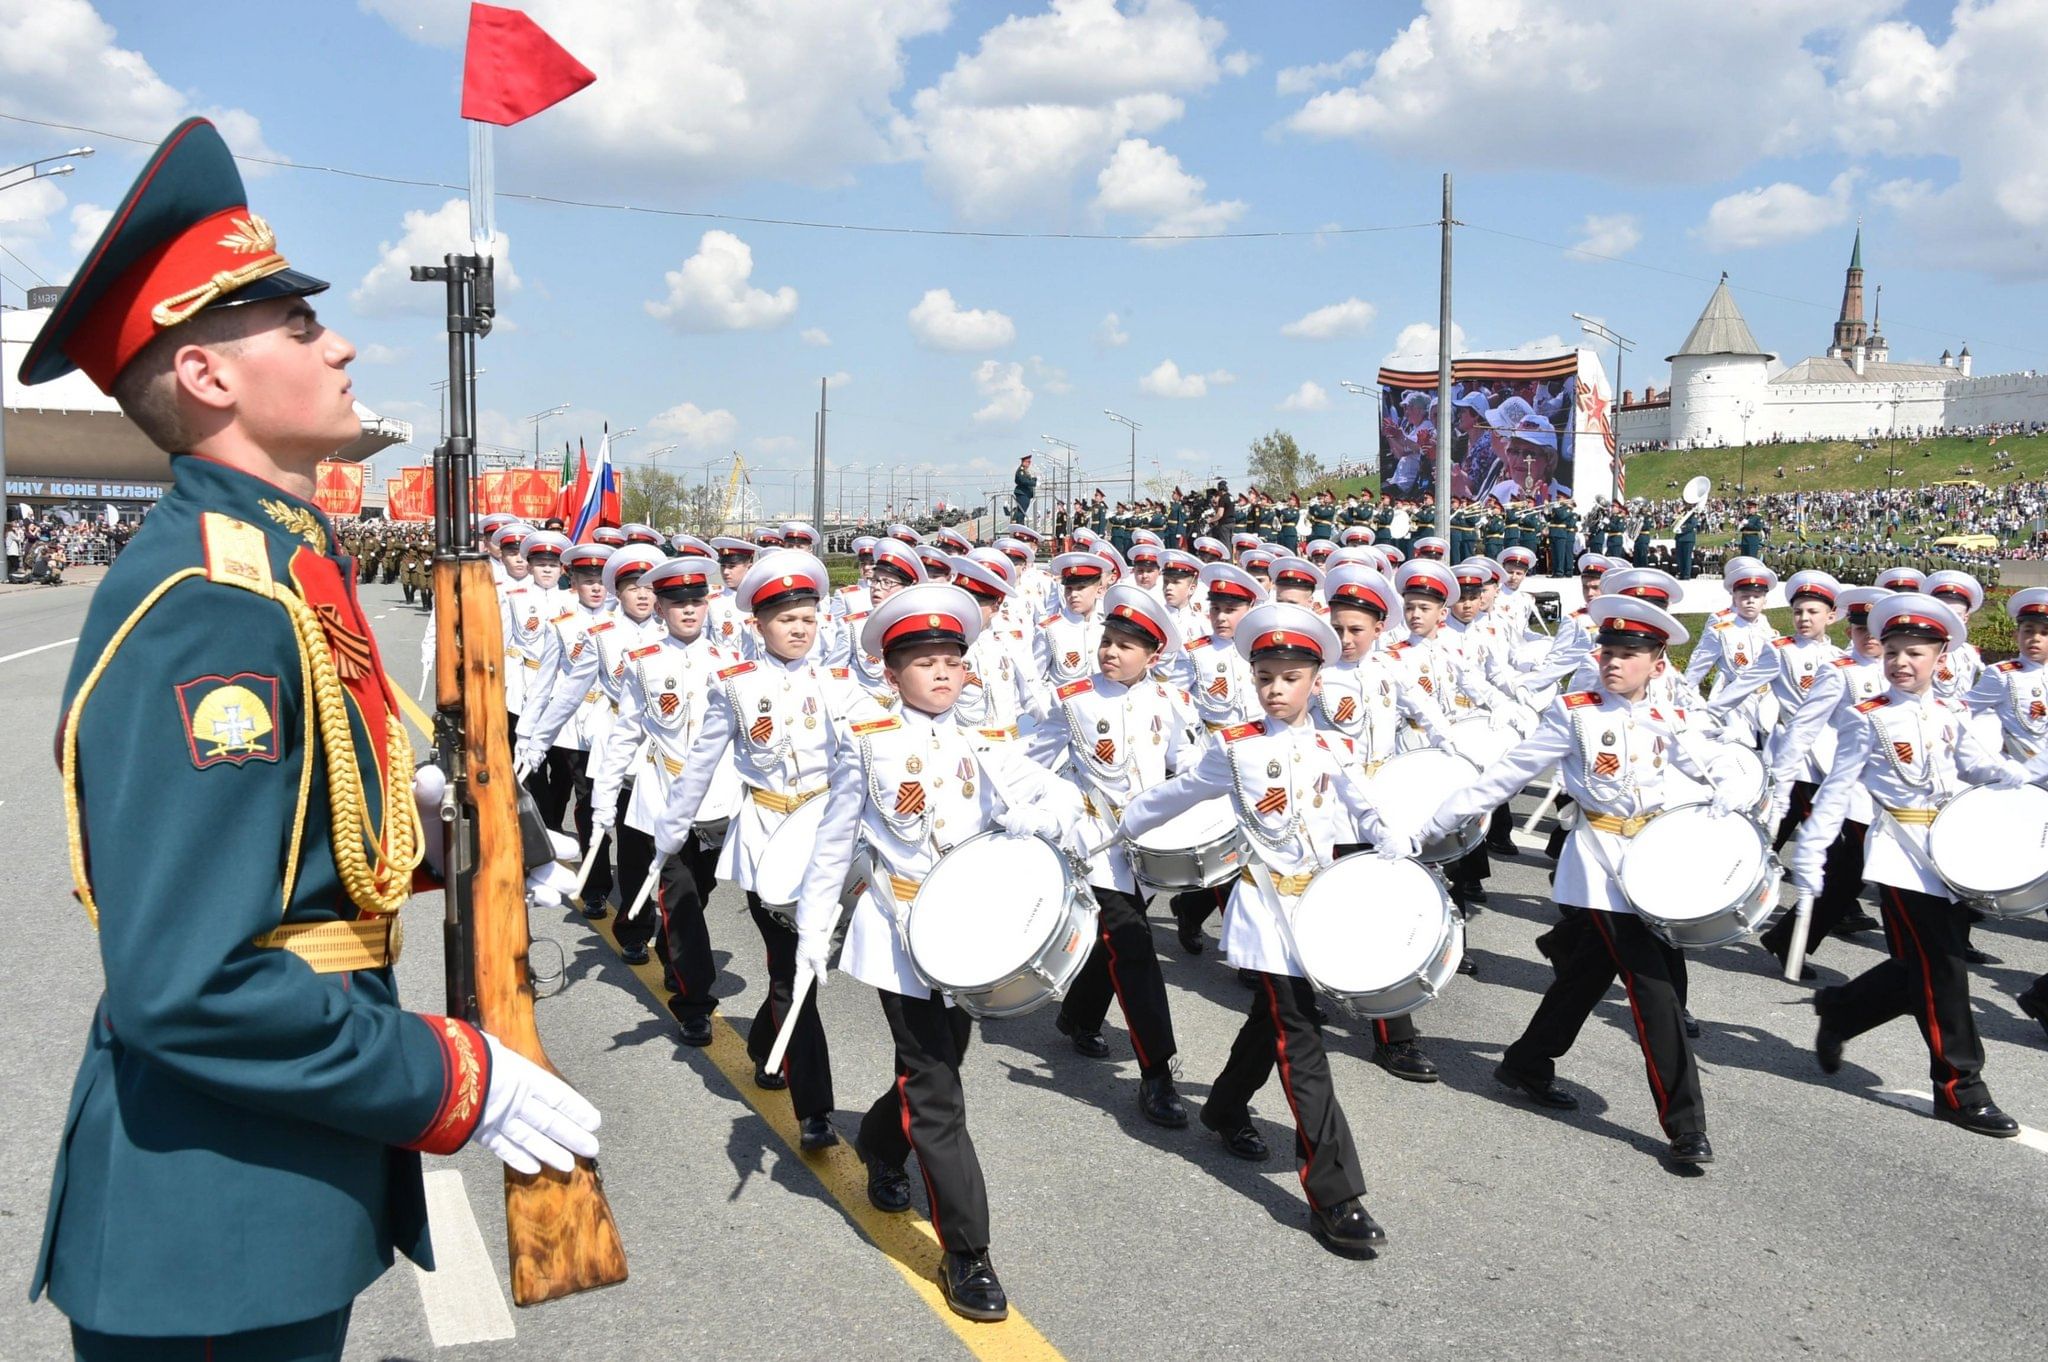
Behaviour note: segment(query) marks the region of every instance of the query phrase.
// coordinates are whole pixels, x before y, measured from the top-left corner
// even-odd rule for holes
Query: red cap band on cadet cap
[[[1951,598],[1968,606],[1971,600],[1971,595],[1965,589],[1950,585],[1945,585],[1935,588],[1928,593],[1935,599],[1940,600]]]
[[[1426,594],[1440,600],[1448,600],[1449,593],[1443,583],[1432,577],[1418,574],[1411,577],[1401,588],[1403,594],[1414,593]]]
[[[1290,582],[1311,585],[1316,585],[1316,579],[1313,574],[1303,571],[1298,568],[1281,568],[1276,575],[1276,580],[1280,582]]]
[[[1352,583],[1348,583],[1337,588],[1331,604],[1356,604],[1370,606],[1376,608],[1384,615],[1390,608],[1388,603],[1378,593],[1363,585]]]
[[[1076,579],[1087,580],[1097,578],[1105,574],[1106,564],[1074,564],[1061,570],[1061,582]]]
[[[1624,617],[1611,617],[1601,623],[1600,629],[1603,634],[1612,633],[1637,634],[1663,641],[1668,637],[1663,629],[1655,624],[1628,619]]]
[[[1237,599],[1256,600],[1258,594],[1255,590],[1233,580],[1219,579],[1209,584],[1208,593],[1211,597],[1220,596]]]
[[[772,599],[784,595],[806,592],[823,596],[823,585],[806,572],[799,571],[786,574],[765,584],[756,594],[757,599]]]
[[[1939,621],[1930,617],[1914,614],[1901,613],[1893,616],[1886,623],[1885,632],[1889,633],[1895,628],[1914,628],[1926,630],[1945,640],[1950,636],[1945,625]]]
[[[1109,612],[1111,618],[1124,621],[1136,626],[1163,647],[1166,642],[1166,635],[1150,617],[1132,606],[1120,604]]]
[[[2020,617],[2035,616],[2048,616],[2048,602],[2040,602],[2036,601],[2022,605],[2017,612]]]
[[[1871,611],[1871,607],[1868,603],[1849,606],[1847,613],[1849,622],[1856,625],[1867,625]]]
[[[1801,584],[1793,594],[1795,599],[1802,596],[1813,596],[1831,604],[1835,603],[1837,599],[1836,593],[1824,584],[1810,582]]]
[[[952,616],[939,613],[925,613],[908,615],[885,631],[881,640],[885,650],[894,643],[910,635],[934,633],[949,633],[965,639],[966,629],[960,621]]]
[[[1748,587],[1756,587],[1768,590],[1772,584],[1771,578],[1753,575],[1736,579],[1728,584],[1728,589],[1733,590]]]
[[[956,584],[973,595],[996,601],[1004,600],[1004,594],[999,588],[980,579],[963,573],[957,576]]]
[[[1282,649],[1297,649],[1309,652],[1321,657],[1323,649],[1311,635],[1283,629],[1270,631],[1259,636],[1253,641],[1250,651],[1255,654],[1260,652]]]
[[[1641,585],[1622,590],[1619,595],[1625,597],[1650,600],[1661,603],[1668,603],[1670,599],[1669,592],[1659,585]]]

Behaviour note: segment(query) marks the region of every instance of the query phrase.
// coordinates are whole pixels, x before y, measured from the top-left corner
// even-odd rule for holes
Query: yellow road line
[[[947,1306],[936,1280],[942,1249],[928,1221],[913,1211],[893,1215],[877,1211],[866,1198],[866,1170],[846,1139],[826,1150],[811,1153],[801,1150],[798,1125],[786,1092],[760,1089],[753,1082],[755,1066],[743,1039],[721,1013],[713,1013],[713,1043],[702,1051],[738,1094],[806,1166],[865,1235],[882,1251],[910,1288],[937,1317],[951,1328],[973,1356],[986,1362],[1064,1362],[1063,1357],[1012,1303],[1008,1319],[995,1324],[964,1320]],[[665,1001],[668,995],[658,957],[651,957],[647,964],[627,967],[654,1001],[661,1016],[670,1017]],[[615,953],[619,951],[614,929],[618,916],[616,911],[592,926]]]

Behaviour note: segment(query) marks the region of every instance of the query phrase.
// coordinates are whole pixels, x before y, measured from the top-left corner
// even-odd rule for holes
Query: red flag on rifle
[[[461,118],[508,127],[548,108],[594,82],[595,76],[521,11],[478,3],[471,6],[465,57]]]

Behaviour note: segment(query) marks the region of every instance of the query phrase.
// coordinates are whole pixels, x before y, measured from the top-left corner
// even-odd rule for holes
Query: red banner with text
[[[335,460],[326,460],[319,464],[316,471],[315,504],[329,516],[355,517],[361,514],[364,485],[364,472],[362,464]]]
[[[387,480],[387,518],[396,521],[427,521],[432,519],[434,512],[433,475],[431,467],[404,467],[399,470],[399,478]]]

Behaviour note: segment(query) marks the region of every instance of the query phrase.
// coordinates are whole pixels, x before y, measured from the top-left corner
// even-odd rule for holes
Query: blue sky
[[[1444,169],[1457,175],[1456,320],[1467,345],[1492,349],[1576,334],[1573,311],[1596,315],[1639,342],[1625,385],[1655,382],[1723,269],[1762,344],[1794,360],[1824,347],[1857,217],[1895,358],[1931,358],[1968,340],[1980,372],[2048,367],[2040,282],[2048,270],[2048,137],[2024,103],[2048,57],[2048,0],[1746,6],[1627,0],[1429,0],[1428,4],[982,3],[826,0],[772,4],[541,0],[528,10],[599,74],[598,85],[499,138],[500,188],[669,210],[926,229],[1210,235],[1173,244],[860,233],[500,201],[511,274],[480,386],[487,441],[532,446],[528,413],[570,402],[542,442],[632,425],[622,457],[673,443],[666,466],[701,471],[743,453],[772,511],[807,467],[819,378],[834,374],[828,501],[878,467],[916,469],[944,499],[975,500],[1047,433],[1076,443],[1088,483],[1125,477],[1127,434],[1102,409],[1139,420],[1139,479],[1240,474],[1248,441],[1279,425],[1329,462],[1370,451],[1373,405],[1343,392],[1436,318],[1436,230],[1318,231],[1431,222]],[[399,282],[405,261],[446,248],[459,193],[305,170],[327,165],[412,180],[460,182],[466,144],[456,112],[463,5],[453,0],[212,4],[203,25],[171,6],[98,0],[0,0],[0,112],[153,139],[188,111],[218,111],[234,146],[294,166],[244,169],[293,262],[334,281],[322,312],[361,346],[357,393],[433,441],[442,361],[432,289]],[[0,149],[28,158],[88,140],[101,149],[70,178],[0,193],[0,297],[19,302],[18,284],[64,277],[133,173],[141,146],[0,120]]]

